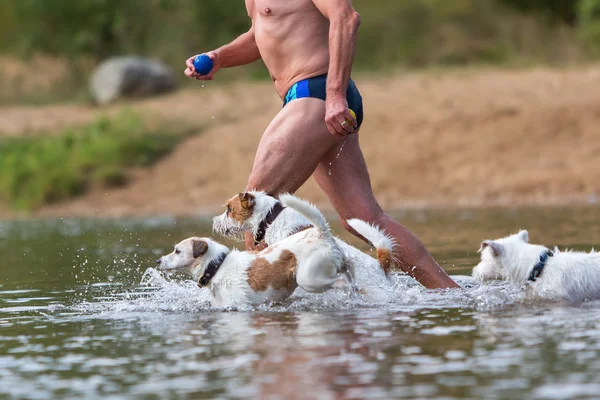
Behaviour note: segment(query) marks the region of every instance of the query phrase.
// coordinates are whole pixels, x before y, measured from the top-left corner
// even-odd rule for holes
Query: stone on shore
[[[100,64],[93,73],[90,82],[91,91],[95,101],[102,106],[124,98],[137,98],[148,97],[173,91],[176,87],[176,81],[172,70],[159,62],[139,57],[116,57],[108,59]]]

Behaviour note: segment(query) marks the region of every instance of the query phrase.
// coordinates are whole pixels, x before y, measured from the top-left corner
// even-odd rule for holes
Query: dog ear
[[[206,253],[208,249],[208,245],[205,241],[201,240],[193,240],[193,257],[196,258]]]
[[[529,243],[529,235],[527,230],[521,230],[518,234],[519,239],[526,243]]]
[[[503,246],[500,244],[493,241],[487,240],[483,242],[482,243],[479,252],[482,252],[486,247],[490,247],[492,250],[494,256],[497,257],[501,254],[503,250]]]
[[[244,192],[239,194],[239,198],[242,206],[245,209],[249,209],[253,207],[255,203],[255,197],[252,193]]]
[[[481,245],[478,251],[476,252],[480,253],[489,245],[489,241],[483,241],[481,244]]]

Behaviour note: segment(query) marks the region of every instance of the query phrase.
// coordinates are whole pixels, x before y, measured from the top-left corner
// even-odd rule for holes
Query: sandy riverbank
[[[454,72],[398,74],[389,78],[365,76],[355,77],[365,100],[365,121],[360,136],[376,195],[385,208],[477,206],[511,204],[579,204],[593,202],[600,196],[600,66],[564,70],[538,69],[523,71],[484,70]],[[200,87],[159,98],[126,105],[150,116],[207,128],[204,132],[181,143],[173,153],[151,168],[136,172],[133,182],[123,189],[93,191],[77,199],[44,207],[34,212],[36,216],[80,215],[85,216],[157,215],[162,214],[186,215],[218,210],[225,198],[244,188],[260,136],[281,105],[269,82]],[[82,105],[55,105],[46,107],[20,107],[0,108],[0,135],[22,135],[31,131],[50,130],[90,121],[102,113],[116,113],[124,104],[102,110]],[[325,207],[329,205],[314,182],[310,181],[300,191],[301,195]]]

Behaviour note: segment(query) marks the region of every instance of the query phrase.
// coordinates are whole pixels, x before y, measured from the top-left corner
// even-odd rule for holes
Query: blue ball
[[[205,54],[201,54],[195,58],[193,64],[196,71],[198,73],[201,75],[205,75],[207,74],[212,70],[213,66],[213,62],[211,58],[207,55]]]

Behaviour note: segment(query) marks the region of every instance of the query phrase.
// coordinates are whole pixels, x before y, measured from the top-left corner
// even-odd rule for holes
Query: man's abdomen
[[[298,13],[279,18],[274,17],[268,18],[258,18],[255,22],[255,39],[263,60],[269,71],[279,95],[283,98],[289,88],[296,82],[303,79],[326,73],[329,65],[329,45],[328,40],[329,22],[317,11],[317,15],[310,13]]]

